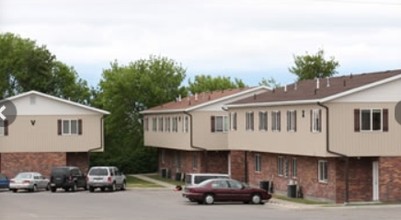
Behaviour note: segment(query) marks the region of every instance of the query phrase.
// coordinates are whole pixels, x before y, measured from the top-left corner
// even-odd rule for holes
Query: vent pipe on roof
[[[195,93],[195,101],[198,101],[198,95],[199,94]]]
[[[256,92],[253,97],[255,101],[257,98]]]
[[[320,80],[321,79],[317,78],[316,83],[316,89],[319,89],[320,87]]]
[[[287,85],[285,85],[284,88],[284,92],[287,92]]]
[[[330,77],[325,78],[327,79],[327,83],[326,86],[329,87],[330,87]]]
[[[346,85],[346,79],[344,79],[343,84],[344,88]]]
[[[294,90],[297,90],[297,82],[295,82],[294,86]]]

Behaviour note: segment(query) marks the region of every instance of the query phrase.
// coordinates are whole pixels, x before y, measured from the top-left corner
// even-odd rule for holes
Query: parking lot
[[[171,189],[131,189],[123,192],[100,192],[91,193],[87,191],[71,192],[58,191],[54,193],[44,191],[33,193],[22,192],[16,193],[5,191],[0,191],[0,220],[30,220],[34,219],[49,220],[69,220],[73,219],[80,220],[115,220],[119,219],[156,220],[161,219],[188,220],[225,219],[229,220],[252,219],[323,219],[328,220],[333,219],[398,219],[401,214],[401,205],[388,205],[341,207],[297,207],[277,202],[270,202],[263,205],[246,205],[238,203],[220,203],[210,206],[191,203],[182,198],[180,192],[176,192]]]

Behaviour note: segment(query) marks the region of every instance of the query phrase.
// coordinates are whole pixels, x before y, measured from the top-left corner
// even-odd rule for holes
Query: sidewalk
[[[146,176],[147,175],[141,174],[132,174],[128,176],[130,176],[137,177],[135,178],[141,179],[145,181],[151,182],[161,186],[165,188],[171,189],[175,189],[176,186],[172,184],[165,182],[154,179]]]

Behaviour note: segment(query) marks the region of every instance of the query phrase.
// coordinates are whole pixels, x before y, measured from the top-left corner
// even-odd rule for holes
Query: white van
[[[185,185],[186,187],[190,186],[194,186],[199,184],[204,181],[209,179],[220,178],[225,178],[227,179],[231,177],[227,174],[211,173],[190,173],[185,175]]]

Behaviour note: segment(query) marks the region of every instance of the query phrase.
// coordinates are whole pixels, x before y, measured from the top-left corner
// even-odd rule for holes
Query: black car
[[[84,188],[82,189],[87,190],[86,177],[81,171],[78,167],[70,166],[64,166],[62,167],[56,167],[52,169],[50,180],[50,186],[51,192],[57,192],[55,191],[59,188],[63,188],[66,192],[70,190],[74,192],[75,191],[79,188]]]

